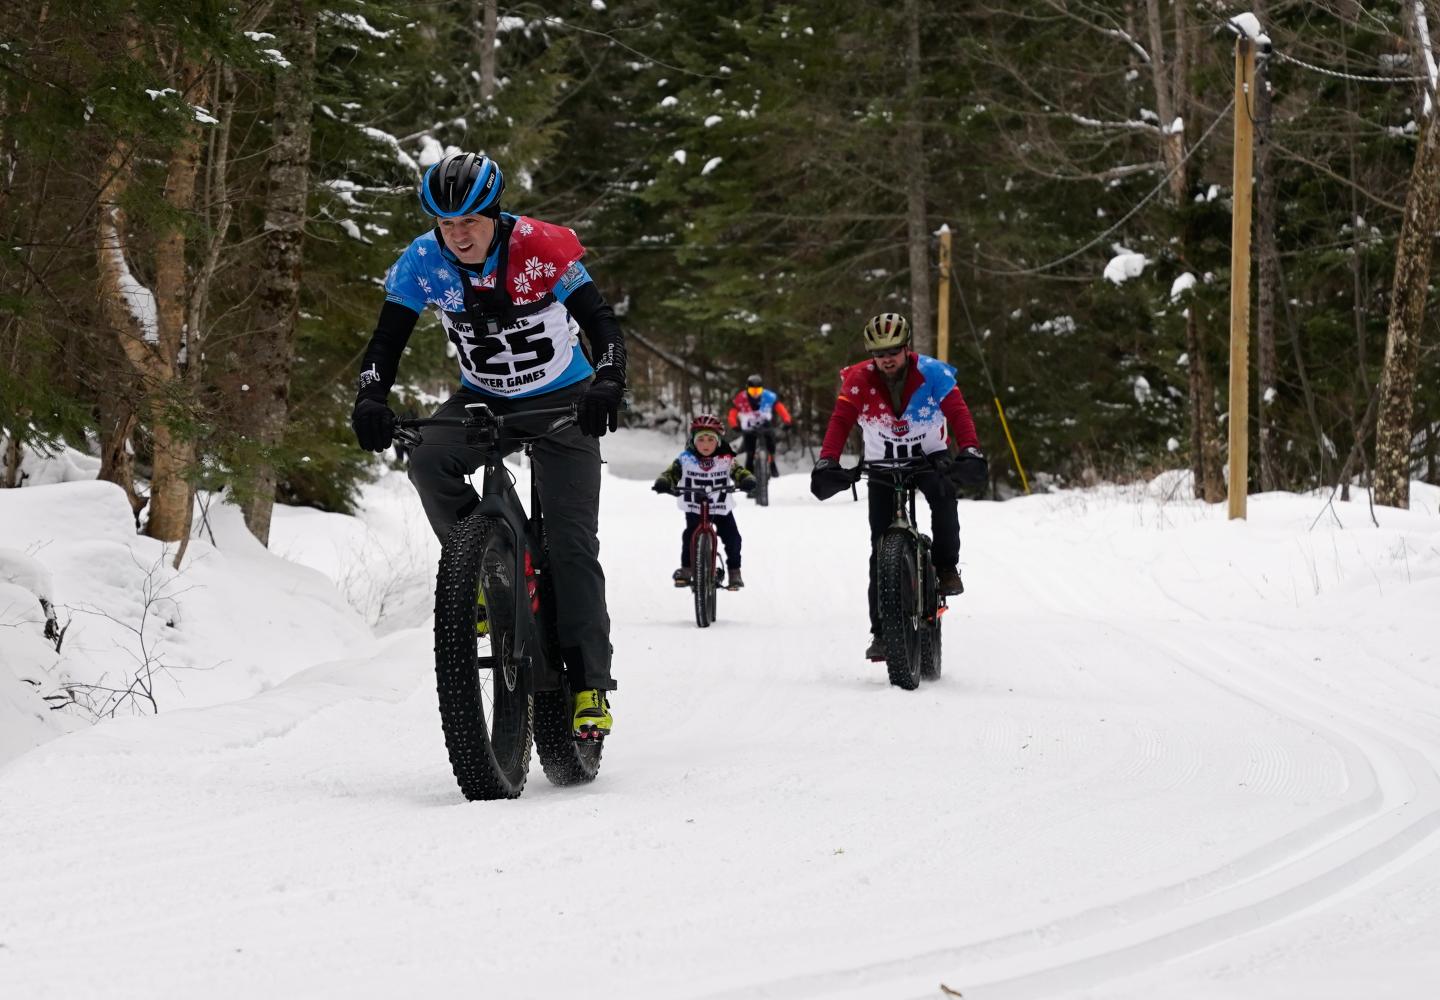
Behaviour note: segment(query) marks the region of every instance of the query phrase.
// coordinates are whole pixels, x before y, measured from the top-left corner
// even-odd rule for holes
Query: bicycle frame
[[[575,420],[574,406],[538,409],[509,415],[496,415],[484,402],[467,404],[467,418],[402,420],[397,423],[397,437],[403,432],[413,447],[423,445],[417,430],[426,426],[453,426],[465,429],[465,444],[483,448],[481,497],[473,512],[503,520],[517,541],[512,569],[515,633],[515,664],[530,668],[534,691],[557,690],[561,687],[563,664],[550,664],[545,656],[541,620],[525,606],[530,602],[526,558],[536,576],[548,571],[543,544],[543,514],[538,485],[532,475],[530,514],[526,514],[509,473],[504,470],[504,457],[521,449],[530,456],[534,442],[570,425]],[[505,436],[506,424],[553,416],[550,426],[538,434]],[[553,614],[553,610],[542,607],[542,613]]]
[[[722,495],[737,492],[735,487],[727,485],[722,487],[702,488],[690,488],[674,491],[678,495],[689,499],[698,504],[700,521],[691,537],[690,548],[692,559],[692,572],[696,568],[694,564],[694,554],[697,548],[697,540],[702,533],[711,537],[712,567],[712,574],[719,559],[720,538],[710,518],[710,499],[712,495],[718,494]],[[691,589],[695,589],[699,574],[692,576]]]
[[[894,489],[894,517],[885,532],[902,531],[910,537],[916,549],[916,567],[921,573],[930,560],[929,551],[930,540],[917,528],[915,476],[930,470],[929,464],[923,461],[907,460],[863,462],[857,471],[862,471],[874,481],[878,477]],[[921,585],[916,587],[917,611],[922,619],[929,620],[925,580],[920,580]],[[946,606],[944,596],[936,594],[936,620],[942,615]]]

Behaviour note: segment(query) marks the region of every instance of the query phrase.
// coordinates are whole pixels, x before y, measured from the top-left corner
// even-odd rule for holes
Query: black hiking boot
[[[964,594],[964,585],[957,567],[938,571],[938,588],[941,595],[950,596]]]
[[[885,660],[885,654],[881,638],[877,634],[872,634],[870,642],[866,650],[865,655],[866,659],[873,662]]]

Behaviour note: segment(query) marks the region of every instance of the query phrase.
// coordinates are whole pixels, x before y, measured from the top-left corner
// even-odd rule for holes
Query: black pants
[[[772,464],[776,446],[776,434],[774,429],[771,425],[747,431],[742,431],[743,445],[745,456],[745,468],[753,473],[755,469],[755,453],[757,446],[757,439],[763,436],[770,455]]]
[[[959,527],[956,494],[950,483],[936,472],[928,471],[916,477],[915,482],[931,509],[932,559],[938,571],[954,569],[958,566],[959,546]],[[872,634],[879,631],[878,601],[876,581],[877,563],[876,543],[894,519],[895,492],[892,486],[876,477],[870,480],[868,488],[869,521],[871,533],[868,598]]]
[[[712,513],[710,519],[724,545],[726,557],[725,563],[729,570],[739,569],[741,565],[741,550],[742,540],[733,514],[716,515]],[[700,522],[700,514],[686,512],[686,526],[682,534],[682,547],[681,564],[682,568],[691,568],[691,540]]]
[[[585,436],[574,426],[534,444],[534,472],[542,504],[556,601],[557,633],[567,667],[584,675],[571,687],[613,690],[616,686],[611,676],[610,623],[606,601],[604,574],[599,561],[598,520],[601,457],[598,440]],[[465,444],[462,428],[426,427],[424,444],[410,454],[409,473],[434,532],[443,543],[454,525],[473,510],[480,498],[467,478],[482,465],[482,449]],[[589,383],[583,383],[517,401],[498,398],[461,388],[433,414],[437,417],[464,417],[466,403],[485,402],[499,415],[569,405],[583,393]],[[542,430],[546,421],[542,419],[533,430]]]

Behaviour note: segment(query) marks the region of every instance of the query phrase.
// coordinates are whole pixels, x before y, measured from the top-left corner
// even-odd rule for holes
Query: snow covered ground
[[[156,694],[163,711],[86,725],[72,713],[59,737],[37,696],[61,674],[89,681],[129,655],[145,580],[169,581],[158,544],[133,536],[123,498],[107,485],[76,481],[0,493],[0,547],[43,563],[71,629],[61,655],[40,639],[38,614],[1,618],[0,724],[0,997],[452,996],[677,998],[940,998],[942,983],[969,998],[1431,997],[1440,978],[1440,670],[1430,613],[1440,599],[1440,491],[1417,484],[1408,513],[1317,497],[1253,496],[1246,523],[1191,500],[1177,475],[1151,483],[961,506],[966,593],[945,620],[945,676],[911,694],[887,686],[882,666],[864,662],[865,511],[843,496],[819,505],[791,463],[768,509],[741,507],[747,589],[720,597],[720,622],[702,634],[668,578],[678,556],[679,513],[647,487],[675,447],[620,435],[603,497],[602,538],[616,642],[616,730],[594,785],[557,790],[536,770],[517,802],[465,803],[449,774],[430,682],[429,576],[435,552],[407,483],[393,473],[367,490],[364,519],[277,510],[272,554],[247,539],[233,511],[210,507],[217,542],[196,541],[151,628],[173,668]]]

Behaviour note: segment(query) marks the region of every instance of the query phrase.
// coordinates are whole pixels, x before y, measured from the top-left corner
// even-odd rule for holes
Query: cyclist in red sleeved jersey
[[[927,458],[935,468],[915,480],[931,510],[934,560],[942,593],[955,595],[964,591],[959,571],[959,522],[954,485],[976,485],[988,480],[988,466],[979,446],[973,420],[955,379],[955,369],[939,360],[911,351],[909,322],[898,314],[888,313],[871,318],[864,329],[864,339],[871,358],[843,370],[840,396],[836,402],[812,476],[812,492],[821,499],[850,486],[853,476],[838,463],[850,431],[858,424],[862,432],[864,461]],[[878,638],[874,543],[890,523],[893,496],[888,488],[872,482],[869,488],[869,517],[872,545],[869,584],[871,642],[866,654],[869,659],[884,658]],[[959,450],[952,458],[950,445]]]

